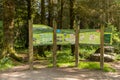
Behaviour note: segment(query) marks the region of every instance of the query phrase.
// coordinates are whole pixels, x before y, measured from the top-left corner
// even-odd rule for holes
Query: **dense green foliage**
[[[115,52],[118,54],[120,54],[120,36],[119,32],[115,32],[113,35],[113,45],[115,48]]]
[[[110,23],[115,26],[118,32],[119,30],[119,7],[120,9],[119,3],[120,5],[119,0],[103,0],[99,1],[93,0],[78,0],[72,1],[74,9],[72,14],[71,16],[70,9],[70,1],[72,0],[59,0],[59,3],[58,1],[57,6],[58,10],[55,10],[56,14],[58,27],[61,28],[62,26],[63,30],[65,28],[70,28],[70,17],[73,17],[73,15],[78,16],[81,22],[80,27],[85,29],[87,28],[91,29],[96,28],[100,28],[100,26],[102,23],[103,17],[102,19],[103,13],[106,19],[103,21],[105,25],[106,28],[107,26],[107,24]],[[28,47],[28,13],[27,8],[28,10],[27,1],[28,0],[19,1],[21,0],[15,0],[15,26],[14,30],[15,36],[14,34],[15,47],[19,47],[23,48]],[[42,24],[50,25],[51,27],[53,26],[48,23],[52,23],[48,21],[52,21],[53,14],[53,7],[54,7],[53,3],[49,3],[52,1],[50,0],[48,0],[41,2],[41,0],[32,0],[33,4],[32,6],[33,6],[32,14],[33,16],[33,23]],[[2,11],[2,0],[0,0],[0,10]],[[43,11],[43,6],[46,9],[44,10]],[[44,23],[43,21],[42,19],[44,19]],[[2,16],[2,12],[1,13]],[[62,22],[61,20],[62,18]]]
[[[92,47],[82,46],[84,47],[80,48],[80,52],[83,52],[84,54],[83,53],[81,57],[81,55],[79,56],[80,58],[80,62],[78,68],[81,69],[85,69],[96,70],[100,70],[100,63],[98,62],[92,62],[85,60],[87,56],[89,56],[91,53],[92,55],[95,49],[95,47],[91,46]],[[58,51],[57,54],[57,66],[60,67],[74,67],[75,63],[74,64],[75,59],[74,56],[71,56],[70,51],[70,47],[68,46],[64,46],[63,50],[62,51]],[[115,72],[116,70],[107,63],[105,63],[104,66],[104,70],[102,71],[109,72]],[[53,61],[52,60],[51,53],[46,52],[47,55],[49,55],[48,62],[49,60],[49,64],[48,67],[52,67],[53,66],[52,63]],[[85,50],[86,48],[87,50],[88,51],[84,52]]]
[[[11,33],[15,35],[12,35],[13,39],[12,40],[14,41],[13,45],[16,50],[18,50],[21,48],[28,49],[28,41],[29,43],[28,36],[28,30],[29,32],[28,25],[28,21],[32,14],[34,24],[39,24],[48,25],[52,27],[53,27],[53,18],[56,18],[57,26],[58,28],[63,29],[70,29],[70,28],[75,30],[76,27],[74,21],[76,20],[80,20],[80,29],[97,29],[101,27],[101,25],[105,25],[103,26],[107,28],[109,27],[113,28],[113,32],[112,30],[113,36],[113,42],[112,46],[116,47],[115,48],[115,53],[117,53],[117,59],[120,59],[120,0],[58,0],[58,2],[55,6],[52,2],[52,0],[30,0],[32,3],[32,8],[29,12],[29,0],[9,0],[13,2],[10,3],[15,3],[15,10],[13,9],[11,9],[15,15],[15,16],[11,18],[14,18],[14,28],[10,31],[6,26],[6,29],[4,25],[2,28],[3,23],[2,22],[5,16],[3,16],[3,5],[4,1],[5,0],[0,0],[0,12],[1,10],[0,17],[0,53],[2,53],[3,45],[3,38],[7,36],[8,37],[10,37],[11,36],[10,32]],[[67,47],[61,46],[63,47],[63,51],[62,52],[60,51],[57,52],[57,60],[58,64],[61,63],[65,64],[64,63],[68,64],[74,61],[74,57],[72,55],[71,57],[70,45],[65,46]],[[91,55],[89,54],[93,54],[98,47],[99,46],[95,46],[87,45],[89,46],[84,45],[80,45],[79,53],[80,57],[80,60],[85,60]],[[4,58],[0,60],[0,68],[6,67],[10,67],[9,65],[13,64],[12,63],[10,59],[5,57]],[[98,64],[99,63],[80,63],[80,65],[85,65],[84,68],[88,68],[90,67],[99,69]],[[50,56],[50,62],[52,62],[52,52],[50,51],[51,52],[47,51],[49,52],[45,54],[48,56]],[[2,34],[6,32],[4,31],[3,33],[3,28],[7,31],[7,29],[9,33],[8,35]],[[6,51],[8,55],[9,51]],[[8,15],[9,15],[9,13],[5,13]],[[97,65],[94,67],[93,66],[93,65]],[[11,17],[10,15],[8,18]],[[69,48],[69,49],[67,48],[68,46]],[[54,8],[56,7],[57,9]]]
[[[0,70],[4,70],[12,67],[13,65],[13,64],[12,60],[8,57],[5,57],[1,59],[0,62]]]

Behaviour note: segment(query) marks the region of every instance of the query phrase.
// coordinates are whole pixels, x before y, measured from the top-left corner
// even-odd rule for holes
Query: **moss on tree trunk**
[[[14,2],[16,1],[12,0],[4,0],[3,5],[3,50],[2,51],[1,58],[5,56],[9,56],[15,59],[20,61],[22,59],[20,58],[19,58],[13,47],[14,45],[14,22],[15,8],[15,3]]]

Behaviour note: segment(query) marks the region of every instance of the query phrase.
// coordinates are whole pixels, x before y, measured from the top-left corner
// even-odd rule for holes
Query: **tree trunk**
[[[57,25],[58,29],[62,29],[62,25],[63,13],[63,4],[64,6],[63,0],[59,0],[60,6],[60,10],[58,12],[58,16],[59,14],[58,19],[58,25],[57,23],[58,27]],[[58,50],[62,51],[60,50],[62,50],[62,46],[60,45],[58,45]]]
[[[74,12],[73,6],[74,7],[75,0],[70,0],[70,29],[73,29],[75,17]],[[71,45],[71,51],[72,55],[74,55],[75,47],[75,45]]]
[[[70,29],[73,29],[75,17],[74,12],[73,6],[74,7],[75,0],[70,0]]]
[[[15,5],[14,0],[4,0],[3,7],[3,11],[4,9],[3,14],[3,37],[4,35],[3,40],[4,38],[3,43],[3,51],[1,57],[8,56],[9,56],[19,61],[22,59],[18,58],[18,56],[15,50],[14,49],[14,23],[15,9]]]
[[[45,0],[41,0],[41,24],[45,24]]]
[[[49,13],[48,18],[48,25],[52,27],[53,27],[53,16],[52,18],[53,10],[53,1],[52,0],[48,0],[49,5],[48,8]]]
[[[59,0],[60,6],[60,8],[58,12],[58,25],[57,23],[58,27],[57,25],[58,29],[62,29],[62,25],[63,13],[63,4],[64,6],[63,0]]]

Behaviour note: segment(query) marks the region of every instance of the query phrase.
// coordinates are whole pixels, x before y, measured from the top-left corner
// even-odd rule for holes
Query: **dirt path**
[[[15,67],[15,68],[10,70],[6,72],[1,72],[0,75],[0,80],[120,80],[120,63],[113,63],[115,64],[111,64],[117,69],[117,72],[112,72],[114,73],[108,72],[97,71],[93,70],[95,71],[84,69],[85,70],[81,70],[76,68],[48,68],[42,67],[38,69],[32,71],[26,70],[28,69],[28,65],[18,66],[20,67]]]

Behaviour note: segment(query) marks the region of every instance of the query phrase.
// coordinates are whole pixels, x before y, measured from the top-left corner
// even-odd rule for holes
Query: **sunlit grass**
[[[0,62],[0,70],[5,70],[10,68],[13,67],[13,63],[11,59],[9,57],[5,57],[1,59]]]
[[[117,54],[116,56],[116,60],[120,61],[120,54]]]
[[[73,56],[71,56],[71,52],[69,48],[63,48],[65,49],[61,51],[57,51],[57,62],[56,60],[57,64],[57,67],[74,67],[75,66],[75,62],[73,61],[75,61],[75,57]],[[79,62],[78,69],[83,69],[96,70],[100,70],[101,69],[100,66],[100,62],[95,62],[85,61],[85,58],[87,57],[82,58],[80,57],[79,56],[80,60],[82,59],[82,61]],[[84,53],[85,55],[83,56],[88,56],[95,51],[94,46],[92,50],[92,48],[88,48],[88,51],[86,47],[86,51],[84,48],[81,48],[80,52]],[[103,71],[108,72],[114,72],[117,71],[108,64],[110,63],[104,63],[104,67]],[[47,60],[51,63],[47,65],[49,66],[47,67],[53,67],[53,63],[52,65],[53,61],[52,57],[51,57]]]
[[[83,69],[96,70],[101,70],[100,65],[100,63],[98,62],[80,62],[78,66],[78,69]],[[67,63],[57,63],[57,67],[74,67],[75,66],[75,62],[71,62]],[[106,72],[115,72],[117,71],[108,64],[106,63],[105,62],[103,71]],[[53,67],[53,64],[49,64],[48,67]]]
[[[68,62],[70,63],[57,63],[57,67],[74,67],[74,63],[70,62],[72,63]],[[51,62],[48,66],[49,68],[53,67],[53,64]]]
[[[83,69],[98,70],[100,70],[100,63],[98,62],[80,62],[78,68]],[[104,67],[103,71],[108,72],[115,72],[116,70],[109,65],[110,64],[104,63]]]

